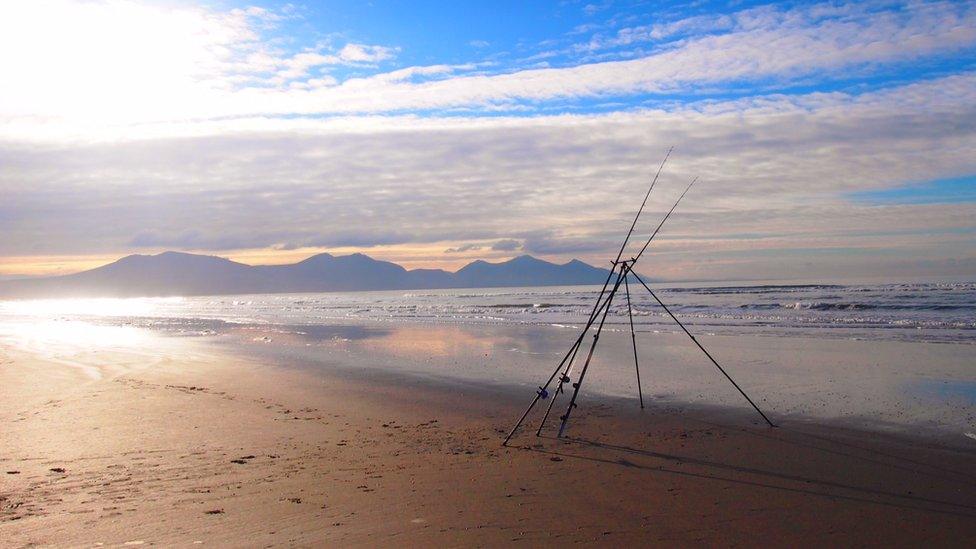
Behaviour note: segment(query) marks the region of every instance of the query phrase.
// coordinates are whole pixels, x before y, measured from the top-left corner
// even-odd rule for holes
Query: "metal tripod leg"
[[[731,377],[702,345],[677,318],[671,311],[636,273],[633,274],[636,280],[641,283],[650,294],[665,311],[691,339],[697,346],[716,367],[732,384],[738,391],[771,427],[776,427],[736,382]]]
[[[644,409],[644,403],[642,395],[638,356],[632,310],[631,299],[627,277],[626,275],[624,279],[625,291],[627,299],[628,314],[632,339],[632,343],[634,355],[637,384],[640,405],[641,409]]]

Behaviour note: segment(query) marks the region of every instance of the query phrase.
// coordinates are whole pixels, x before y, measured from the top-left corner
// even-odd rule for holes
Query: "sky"
[[[502,260],[526,253],[556,262],[579,258],[602,267],[612,256],[666,150],[675,147],[638,228],[646,236],[693,177],[700,179],[649,249],[643,272],[672,280],[976,277],[976,2],[421,2],[41,1],[0,3],[0,278],[71,273],[131,254],[177,250],[218,255],[253,264],[294,262],[318,252],[363,253],[407,266],[455,268],[475,259]]]

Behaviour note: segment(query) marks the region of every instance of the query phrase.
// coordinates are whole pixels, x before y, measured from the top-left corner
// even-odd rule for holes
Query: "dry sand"
[[[0,347],[0,545],[14,547],[34,545],[211,544],[254,547],[275,545],[436,546],[531,544],[801,545],[970,546],[976,545],[976,452],[922,439],[858,431],[837,425],[787,421],[775,430],[742,413],[655,405],[640,413],[631,402],[588,400],[579,410],[568,441],[522,433],[508,449],[500,446],[501,437],[529,396],[505,390],[420,382],[417,378],[304,371],[201,350],[174,356],[114,352],[93,357],[101,377],[62,361],[56,362]]]

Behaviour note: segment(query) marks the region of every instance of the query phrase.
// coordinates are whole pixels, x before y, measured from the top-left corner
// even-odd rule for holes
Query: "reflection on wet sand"
[[[967,406],[976,406],[976,381],[971,381],[940,379],[927,379],[909,385],[906,392],[915,393],[924,398],[934,401],[946,401],[955,402]]]
[[[849,422],[956,433],[969,432],[974,404],[971,375],[964,366],[972,361],[973,346],[784,338],[706,336],[709,348],[769,412],[776,416],[841,419]],[[276,363],[299,363],[313,369],[345,370],[354,375],[369,370],[484,386],[509,386],[531,395],[534,388],[545,381],[577,335],[575,330],[544,326],[520,326],[388,323],[310,329],[292,327],[284,333],[249,331],[248,344]],[[650,403],[742,407],[748,405],[683,335],[644,333],[638,338],[643,394]],[[582,402],[588,404],[600,396],[636,399],[637,391],[629,332],[605,332],[588,373]],[[920,378],[932,383],[919,385]]]
[[[528,358],[543,356],[549,359],[570,344],[574,335],[564,330],[549,327],[529,326],[522,327],[392,323],[379,325],[299,325],[283,326],[243,325],[230,327],[224,332],[248,341],[286,345],[337,348],[367,352],[376,352],[409,360],[450,359],[456,360],[510,353],[516,356],[523,355]]]
[[[259,325],[232,325],[226,325],[222,332],[249,341],[306,346],[326,344],[339,344],[351,341],[365,340],[380,337],[392,331],[392,328],[378,326],[356,325],[283,325],[279,326]]]
[[[496,334],[485,332],[475,332],[452,326],[427,325],[414,327],[400,327],[378,336],[363,340],[359,343],[364,349],[381,352],[396,356],[406,356],[416,359],[458,357],[482,354],[488,356],[504,345],[513,345],[511,338],[501,337]]]
[[[477,385],[507,386],[529,391],[545,381],[577,335],[576,329],[551,326],[393,322],[360,322],[337,324],[272,324],[205,319],[189,322],[156,317],[115,319],[95,316],[67,320],[54,305],[46,308],[12,311],[0,316],[0,343],[68,364],[94,379],[124,367],[107,365],[108,351],[122,351],[138,358],[124,368],[147,366],[159,361],[208,351],[202,346],[215,343],[238,354],[258,354],[269,363],[302,368],[344,370],[354,374],[369,370]],[[976,346],[782,337],[773,338],[706,335],[709,349],[773,415],[838,418],[955,432],[971,432],[976,396],[970,368]],[[638,345],[645,398],[658,403],[678,402],[739,407],[745,403],[683,335],[640,332]],[[597,395],[630,398],[637,394],[629,332],[605,331],[587,378],[584,398]]]
[[[113,352],[136,352],[147,346],[154,337],[150,332],[126,326],[103,326],[79,321],[57,320],[38,320],[31,322],[9,323],[0,323],[0,344],[29,353],[47,360],[70,366],[79,370],[88,378],[99,379],[103,376],[103,366],[97,357],[98,353]]]

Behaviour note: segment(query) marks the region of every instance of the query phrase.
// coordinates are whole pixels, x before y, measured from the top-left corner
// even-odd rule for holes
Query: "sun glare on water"
[[[151,316],[161,303],[180,299],[123,299],[94,298],[90,299],[54,299],[0,302],[0,338],[11,345],[50,355],[109,349],[133,348],[145,343],[151,335],[145,330],[104,320],[111,318]]]
[[[0,314],[22,317],[48,318],[55,317],[115,317],[146,316],[151,315],[162,301],[169,302],[180,298],[155,299],[135,298],[122,299],[114,298],[71,298],[69,299],[52,299],[0,302]]]

